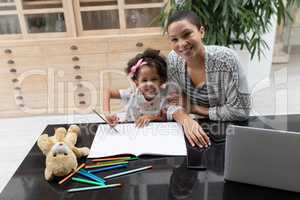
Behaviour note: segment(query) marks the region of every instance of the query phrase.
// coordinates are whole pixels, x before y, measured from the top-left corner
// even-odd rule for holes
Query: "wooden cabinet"
[[[157,18],[159,16],[161,8],[166,4],[167,0],[0,0],[0,38],[43,38],[88,36],[92,35],[113,34],[160,32],[159,24]]]
[[[149,47],[159,49],[164,53],[169,52],[169,45],[157,23],[153,21],[166,1],[162,0],[50,0],[0,0],[0,96],[0,117],[25,116],[38,115],[76,113],[91,113],[92,109],[102,110],[102,103],[103,89],[108,87],[117,88],[127,88],[130,82],[124,71],[128,61],[138,53]],[[120,100],[112,101],[112,107],[114,111],[120,111],[121,107]]]

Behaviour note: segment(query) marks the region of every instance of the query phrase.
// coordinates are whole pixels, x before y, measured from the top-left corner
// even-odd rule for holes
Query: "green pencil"
[[[146,166],[144,167],[138,168],[131,170],[126,171],[114,174],[107,176],[104,177],[104,179],[108,179],[117,177],[133,173],[143,171],[149,169],[153,168],[151,167],[153,166]]]
[[[72,177],[72,180],[77,182],[90,184],[93,185],[103,186],[106,184],[104,183],[94,181],[92,181],[85,179],[74,177]]]
[[[67,190],[67,192],[73,192],[86,191],[90,190],[103,189],[117,187],[121,186],[121,184],[117,183],[119,184],[113,184],[101,186],[93,186],[89,187],[75,188]]]
[[[86,169],[97,168],[102,167],[115,165],[124,164],[128,164],[128,161],[119,161],[117,162],[103,163],[104,164],[94,165],[86,165],[85,167]]]
[[[108,164],[112,164],[121,162],[125,162],[128,160],[115,160],[111,161],[104,161],[93,163],[90,165],[87,166],[99,165]]]
[[[127,161],[138,160],[140,158],[136,157],[132,157],[130,158],[125,160]]]

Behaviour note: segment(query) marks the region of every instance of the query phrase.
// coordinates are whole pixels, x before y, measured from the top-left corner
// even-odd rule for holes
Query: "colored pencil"
[[[92,174],[93,173],[89,173],[85,170],[81,169],[79,170],[79,174],[80,174],[95,181],[102,183],[106,183],[104,182],[106,181],[101,178],[97,176]]]
[[[143,171],[149,169],[153,168],[151,167],[153,166],[146,166],[144,167],[143,167],[135,169],[122,172],[114,174],[107,176],[104,177],[104,179],[108,179],[117,177],[129,174],[138,172]]]
[[[108,124],[110,123],[103,117],[95,110],[93,108],[93,112],[99,116],[102,120]],[[111,126],[110,126],[112,129],[118,133],[120,132],[115,128],[116,127]]]
[[[132,158],[130,157],[113,157],[109,158],[105,158],[93,159],[92,162],[97,162],[106,161],[121,160],[126,160]]]
[[[85,191],[99,189],[103,189],[116,187],[120,187],[122,185],[118,183],[119,184],[113,184],[102,186],[93,186],[89,187],[75,188],[67,190],[67,192],[74,192]]]
[[[74,177],[72,177],[72,180],[77,182],[90,184],[93,185],[103,186],[106,184],[98,182],[94,181],[92,181],[85,179]]]
[[[127,162],[124,160],[113,160],[111,161],[107,161],[95,162],[90,165],[94,165],[107,164],[113,163],[112,164],[120,162]]]
[[[96,173],[100,172],[107,171],[111,170],[116,169],[124,168],[128,166],[127,164],[123,164],[121,165],[117,165],[106,167],[105,167],[98,169],[92,170],[88,170],[89,173]]]
[[[122,164],[128,164],[128,161],[120,161],[116,162],[104,163],[103,164],[95,165],[88,165],[84,168],[87,169],[96,168],[110,166]]]
[[[85,163],[82,163],[79,167],[66,177],[64,178],[60,181],[59,180],[59,184],[63,184],[65,182],[75,174],[82,168],[85,166]]]
[[[106,161],[96,162],[86,165],[85,168],[89,168],[91,166],[101,165],[106,164],[113,164],[121,162],[127,162],[129,161],[121,160],[114,160],[110,161]]]
[[[136,157],[132,157],[129,159],[125,161],[139,160],[138,159],[140,158]]]

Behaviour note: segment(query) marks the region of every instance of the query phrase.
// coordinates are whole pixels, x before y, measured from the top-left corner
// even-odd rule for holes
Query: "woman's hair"
[[[171,23],[179,21],[184,20],[190,21],[189,22],[194,25],[199,29],[201,28],[202,24],[199,19],[196,13],[195,13],[191,11],[175,11],[168,19],[167,24],[167,29]]]
[[[143,52],[138,54],[133,58],[129,60],[127,64],[127,68],[125,70],[127,74],[130,74],[132,70],[132,67],[136,65],[139,60],[142,59],[143,62],[146,62],[148,67],[156,69],[160,78],[162,82],[166,82],[167,80],[167,65],[166,60],[164,56],[160,54],[160,50],[157,50],[149,48]],[[138,79],[139,72],[141,67],[139,67],[131,77],[133,81]]]

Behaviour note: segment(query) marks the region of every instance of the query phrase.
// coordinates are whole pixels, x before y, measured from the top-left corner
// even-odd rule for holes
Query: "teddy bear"
[[[89,154],[89,148],[85,147],[77,148],[75,145],[77,141],[77,138],[80,132],[80,128],[76,125],[71,125],[68,129],[68,131],[62,127],[55,129],[55,135],[50,137],[46,134],[42,134],[38,139],[37,144],[42,152],[46,157],[46,167],[44,172],[44,176],[47,181],[51,180],[55,177],[61,177],[67,175],[77,168],[78,165],[77,158],[80,158]]]

